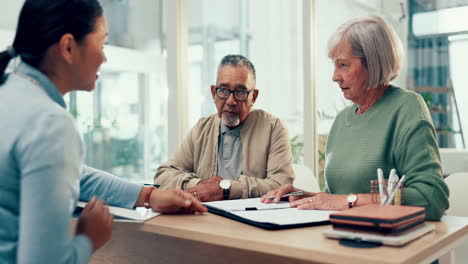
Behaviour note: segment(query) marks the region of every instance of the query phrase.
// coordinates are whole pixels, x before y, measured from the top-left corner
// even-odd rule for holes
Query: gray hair
[[[368,72],[368,80],[367,89],[373,88],[383,84],[387,84],[397,76],[400,70],[403,59],[403,50],[401,40],[389,23],[379,16],[372,16],[351,20],[340,26],[334,34],[330,38],[328,44],[328,55],[331,59],[333,53],[339,44],[344,42],[348,44],[353,55],[360,58],[362,63],[366,68]]]
[[[252,74],[254,80],[256,80],[256,75],[255,68],[251,61],[245,57],[241,55],[225,55],[221,60],[218,67],[218,74],[222,67],[227,66],[227,65],[236,67],[238,66],[242,66],[247,68]]]

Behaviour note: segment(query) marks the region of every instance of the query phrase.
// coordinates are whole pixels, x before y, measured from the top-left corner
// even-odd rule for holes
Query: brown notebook
[[[335,229],[342,229],[365,232],[393,235],[399,235],[422,225],[425,219],[425,211],[424,207],[408,206],[399,206],[370,204],[330,214],[330,221]]]

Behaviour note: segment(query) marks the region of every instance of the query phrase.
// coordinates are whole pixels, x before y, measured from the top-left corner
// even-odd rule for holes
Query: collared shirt
[[[41,72],[25,63],[21,63],[13,73],[7,75],[4,82],[0,87],[0,130],[2,134],[0,145],[0,263],[87,263],[92,253],[92,244],[88,237],[83,234],[70,238],[70,228],[72,213],[78,199],[88,201],[94,194],[109,204],[130,208],[134,205],[142,186],[124,181],[103,172],[83,165],[83,146],[73,118],[66,110],[65,102],[57,87]]]
[[[242,155],[242,174],[235,180],[231,180],[230,199],[249,198],[259,197],[285,184],[292,184],[294,176],[291,151],[287,129],[279,119],[262,110],[256,109],[250,112],[241,129]],[[160,165],[154,179],[156,184],[160,184],[164,189],[173,188],[188,189],[196,186],[200,181],[217,175],[218,159],[220,137],[221,121],[217,113],[201,119],[190,131],[180,147],[168,161]]]
[[[242,147],[240,131],[241,131],[242,125],[239,126],[233,129],[229,129],[226,125],[221,122],[220,126],[220,130],[218,150],[217,175],[224,179],[228,179],[235,180],[242,174],[242,166],[243,162]]]

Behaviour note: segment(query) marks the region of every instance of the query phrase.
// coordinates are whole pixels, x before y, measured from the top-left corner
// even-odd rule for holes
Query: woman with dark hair
[[[2,136],[0,149],[0,263],[87,263],[92,253],[104,244],[110,237],[113,219],[104,203],[130,208],[142,206],[161,212],[203,212],[207,210],[191,194],[178,190],[161,190],[127,182],[104,172],[84,166],[82,142],[72,117],[66,110],[63,95],[71,91],[79,90],[90,91],[94,89],[100,65],[106,61],[103,49],[107,34],[107,26],[101,6],[97,0],[26,0],[22,8],[13,45],[0,54],[0,129]],[[69,237],[72,212],[78,199],[89,202],[79,219],[75,237]],[[11,74],[4,74],[9,61],[17,56],[21,57],[21,62]]]

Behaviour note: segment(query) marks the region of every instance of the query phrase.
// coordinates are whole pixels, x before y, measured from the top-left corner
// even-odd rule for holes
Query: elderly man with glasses
[[[211,86],[211,93],[217,109],[217,114],[202,118],[192,129],[180,148],[169,161],[159,167],[154,178],[155,184],[160,184],[162,188],[180,188],[192,193],[201,201],[213,201],[217,200],[260,197],[269,191],[285,184],[292,183],[294,179],[292,164],[292,159],[287,130],[279,119],[262,110],[251,110],[260,92],[255,87],[256,77],[254,65],[246,58],[240,55],[227,55],[221,61],[218,68],[217,84]]]

